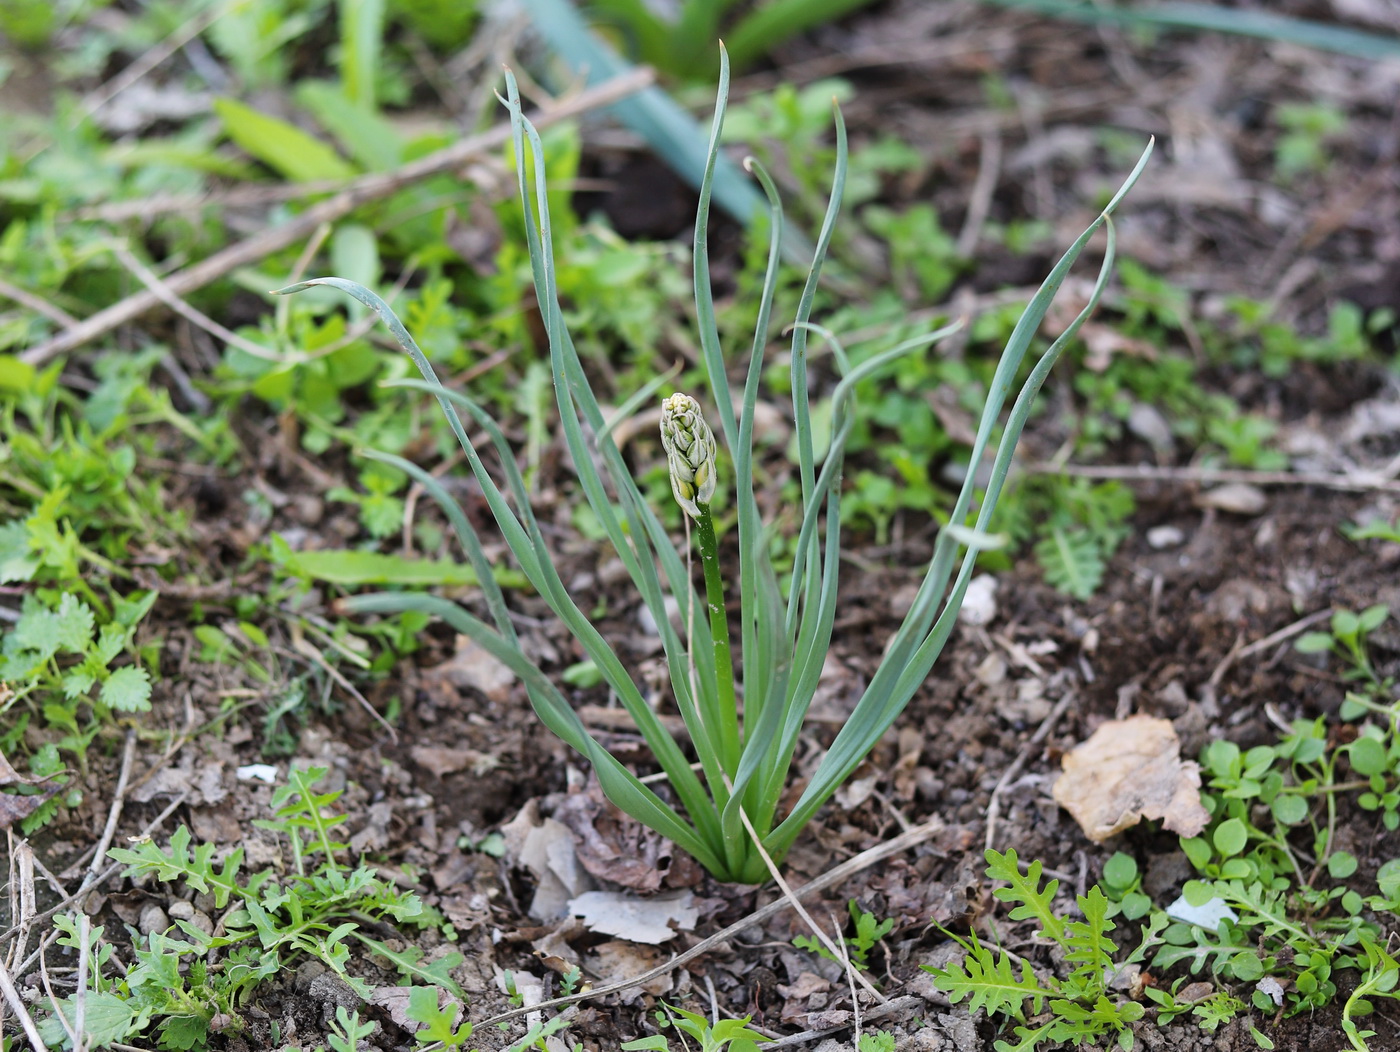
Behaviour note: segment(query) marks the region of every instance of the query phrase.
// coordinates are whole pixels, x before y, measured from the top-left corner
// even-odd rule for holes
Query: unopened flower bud
[[[687,394],[676,393],[664,400],[662,406],[661,435],[668,462],[671,484],[675,499],[688,514],[698,519],[700,515],[698,504],[709,505],[715,488],[716,443],[713,434],[703,418],[698,402]]]

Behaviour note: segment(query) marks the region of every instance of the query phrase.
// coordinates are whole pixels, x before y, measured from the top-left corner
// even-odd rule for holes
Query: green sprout
[[[576,604],[556,569],[511,447],[490,414],[470,396],[445,388],[407,329],[376,294],[343,278],[317,278],[280,291],[291,293],[319,284],[338,288],[377,312],[424,377],[398,383],[436,396],[504,540],[528,582],[569,630],[636,725],[675,795],[665,799],[598,743],[558,688],[524,652],[475,528],[436,477],[401,457],[366,453],[414,478],[444,508],[476,573],[489,622],[443,597],[401,593],[360,594],[343,601],[344,611],[361,614],[417,612],[441,618],[517,673],[544,724],[592,763],[606,797],[633,818],[679,845],[721,881],[764,882],[810,820],[867,755],[923,683],[953,630],[979,552],[1001,543],[987,531],[1030,407],[1051,368],[1100,299],[1113,269],[1115,242],[1111,216],[1148,162],[1150,144],[1121,188],[1055,266],[1013,329],[996,369],[971,453],[971,464],[981,462],[999,425],[1001,434],[980,508],[972,512],[977,472],[969,471],[911,609],[860,700],[786,816],[778,812],[804,721],[832,638],[837,601],[842,473],[857,384],[898,357],[950,335],[957,324],[914,338],[854,366],[836,337],[809,320],[841,202],[847,158],[844,124],[835,110],[837,157],[832,191],[791,332],[790,371],[801,515],[790,568],[778,575],[754,490],[754,421],[783,243],[783,216],[774,184],[760,163],[747,161],[769,203],[769,255],[741,403],[736,410],[715,319],[707,239],[711,191],[728,91],[728,64],[724,59],[696,221],[693,258],[696,312],[716,434],[703,423],[697,402],[684,395],[668,399],[664,434],[674,493],[696,525],[707,594],[698,596],[685,558],[640,489],[611,434],[560,309],[541,138],[522,112],[515,78],[506,71],[506,98],[536,294],[543,313],[559,424],[595,523],[627,570],[660,632],[672,690],[698,770],[587,613]],[[1004,424],[999,421],[1038,328],[1073,263],[1101,227],[1109,236],[1090,302],[1031,366]],[[710,509],[717,469],[718,437],[729,452],[736,509],[742,682],[735,684],[726,605]],[[830,439],[819,458],[808,394],[807,347],[811,332],[828,342],[840,379],[831,397]],[[696,622],[703,603],[712,630],[707,635],[678,631],[667,614],[668,596]],[[504,488],[487,468],[458,411],[463,409],[494,448]],[[662,379],[643,388],[610,418],[619,421],[652,396]]]

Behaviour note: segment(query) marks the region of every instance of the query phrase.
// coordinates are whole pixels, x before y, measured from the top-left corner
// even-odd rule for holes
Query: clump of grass
[[[830,199],[791,333],[791,388],[802,512],[791,568],[780,582],[752,483],[754,419],[783,237],[783,214],[773,183],[760,163],[747,161],[769,200],[770,251],[742,398],[735,406],[716,325],[706,249],[710,196],[728,90],[728,63],[724,60],[695,229],[694,293],[713,416],[732,463],[737,522],[741,679],[735,679],[726,601],[709,508],[718,441],[699,418],[699,404],[683,397],[667,402],[673,487],[695,526],[707,594],[694,588],[687,559],[646,501],[614,442],[559,309],[541,139],[521,110],[515,79],[507,72],[507,97],[536,294],[544,316],[560,425],[588,504],[640,593],[660,632],[674,696],[700,771],[651,708],[616,652],[570,596],[553,563],[510,446],[486,410],[468,395],[445,388],[404,326],[380,297],[339,277],[314,279],[281,291],[333,285],[375,310],[419,368],[424,380],[401,382],[435,394],[521,572],[571,632],[630,715],[669,780],[679,807],[659,796],[596,741],[554,683],[524,654],[476,530],[435,478],[401,457],[371,454],[413,476],[443,506],[477,574],[489,622],[446,599],[419,594],[385,593],[353,596],[343,606],[359,614],[417,611],[440,617],[511,668],[525,684],[532,706],[549,728],[593,763],[605,794],[622,810],[685,849],[720,880],[761,883],[807,824],[892,724],[929,673],[953,629],[979,551],[1000,543],[987,530],[1033,399],[1059,356],[1099,301],[1114,265],[1112,214],[1142,171],[1151,146],[1101,214],[1063,255],[1028,306],[1002,352],[981,418],[970,462],[983,459],[1039,325],[1071,266],[1100,227],[1108,233],[1105,255],[1090,302],[1032,366],[1002,428],[986,493],[974,513],[974,472],[969,472],[908,615],[886,649],[885,658],[791,811],[780,819],[777,808],[831,639],[838,592],[842,471],[856,384],[898,357],[948,336],[958,326],[948,325],[853,366],[837,338],[809,319],[841,201],[847,162],[845,130],[836,110],[837,160]],[[827,340],[841,377],[832,397],[831,439],[819,459],[808,401],[807,349],[812,332]],[[464,426],[460,409],[486,434],[499,459],[504,488],[488,470]],[[685,612],[683,631],[669,623],[668,596]],[[612,418],[620,419],[653,394],[646,387]]]

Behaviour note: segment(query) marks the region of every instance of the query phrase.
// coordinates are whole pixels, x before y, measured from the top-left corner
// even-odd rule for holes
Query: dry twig
[[[502,124],[389,172],[372,173],[354,180],[328,200],[317,203],[292,220],[264,230],[164,279],[165,288],[174,296],[184,296],[220,278],[239,267],[253,263],[306,237],[322,224],[338,220],[355,209],[429,177],[458,168],[470,160],[502,146],[510,138],[510,125]],[[23,351],[19,357],[30,365],[39,365],[87,343],[161,304],[161,296],[147,288],[102,310],[42,344]],[[589,89],[531,117],[537,127],[544,128],[590,110],[611,104],[650,85],[655,77],[649,69],[640,68]]]

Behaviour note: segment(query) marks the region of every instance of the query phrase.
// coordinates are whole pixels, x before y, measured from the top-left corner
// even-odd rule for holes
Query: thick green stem
[[[700,513],[697,519],[697,538],[704,574],[712,644],[714,653],[720,713],[719,742],[722,753],[724,768],[731,778],[737,773],[740,756],[740,741],[732,659],[722,578],[718,562],[717,541],[708,504],[696,504]]]

